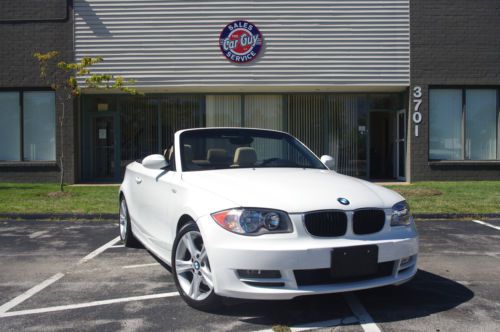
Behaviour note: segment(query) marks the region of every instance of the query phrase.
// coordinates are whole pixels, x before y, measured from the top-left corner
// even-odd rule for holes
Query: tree
[[[80,80],[84,82],[83,87],[104,90],[112,89],[128,93],[133,95],[140,94],[136,89],[132,87],[136,80],[130,79],[126,80],[121,76],[116,76],[109,74],[102,74],[91,71],[90,67],[103,61],[103,57],[84,57],[78,62],[72,62],[59,61],[61,52],[55,51],[45,53],[34,52],[33,57],[38,60],[40,71],[40,76],[55,92],[56,97],[61,106],[61,114],[58,120],[61,147],[59,160],[60,166],[60,191],[64,192],[64,155],[63,148],[64,142],[63,127],[65,116],[65,103],[80,95],[81,91]]]

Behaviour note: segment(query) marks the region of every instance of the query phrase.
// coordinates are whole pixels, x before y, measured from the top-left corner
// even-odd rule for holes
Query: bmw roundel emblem
[[[220,48],[225,57],[229,60],[235,63],[245,63],[254,60],[258,55],[263,45],[263,38],[261,33],[255,25],[247,21],[241,20],[232,22],[225,26],[220,34],[219,41]]]
[[[350,203],[348,199],[344,198],[340,197],[342,198],[338,198],[337,201],[343,205],[349,205]]]

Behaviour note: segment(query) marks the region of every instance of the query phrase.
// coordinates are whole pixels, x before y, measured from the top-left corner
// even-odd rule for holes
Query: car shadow
[[[420,269],[412,280],[400,286],[389,286],[353,292],[371,315],[375,322],[395,322],[424,317],[450,310],[474,298],[474,292],[467,287],[451,279]],[[224,298],[224,306],[206,313],[210,316],[229,316],[243,323],[266,326],[273,325],[280,325],[293,326],[328,320],[340,319],[342,325],[354,325],[358,324],[347,318],[354,316],[346,301],[343,293],[321,295],[303,296],[288,300],[247,300]],[[153,258],[165,268],[168,272],[172,272],[169,266],[150,253]]]
[[[453,309],[463,303],[468,301],[474,297],[474,293],[467,287],[450,279],[420,269],[414,279],[407,283],[398,287],[390,286],[355,292],[354,293],[372,316],[376,322],[386,322],[401,321],[423,317]],[[227,305],[212,313],[218,315],[241,317],[240,321],[258,325],[267,325],[280,324],[291,326],[320,321],[345,318],[353,315],[346,302],[343,294],[331,294],[327,295],[305,296],[286,301],[253,301],[230,299],[225,300]],[[343,325],[358,324],[345,319]]]
[[[447,311],[471,300],[475,295],[473,291],[467,287],[451,279],[446,278],[424,270],[418,270],[418,272],[412,281],[397,287],[387,287],[362,291],[355,293],[376,322],[389,322],[402,321],[410,319],[423,317],[438,313]]]

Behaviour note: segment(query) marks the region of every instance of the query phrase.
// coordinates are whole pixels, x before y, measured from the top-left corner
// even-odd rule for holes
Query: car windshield
[[[305,168],[326,169],[319,159],[306,148],[297,140],[288,134],[272,131],[248,129],[203,129],[183,132],[180,137],[182,167],[183,171],[193,171],[236,168],[261,168],[268,167]]]

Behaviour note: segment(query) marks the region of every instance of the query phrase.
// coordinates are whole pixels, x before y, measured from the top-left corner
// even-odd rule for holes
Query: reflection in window
[[[462,128],[461,124],[462,112],[462,90],[458,89],[436,89],[429,92],[429,124],[430,128],[429,135],[429,158],[435,160],[458,160],[462,159]]]
[[[0,92],[0,161],[19,161],[21,156],[20,155],[21,148],[20,147],[20,111],[19,92]]]
[[[54,92],[48,91],[39,91],[37,92],[25,92],[23,96],[24,155],[24,160],[31,161],[51,161],[55,160],[55,97]]]

